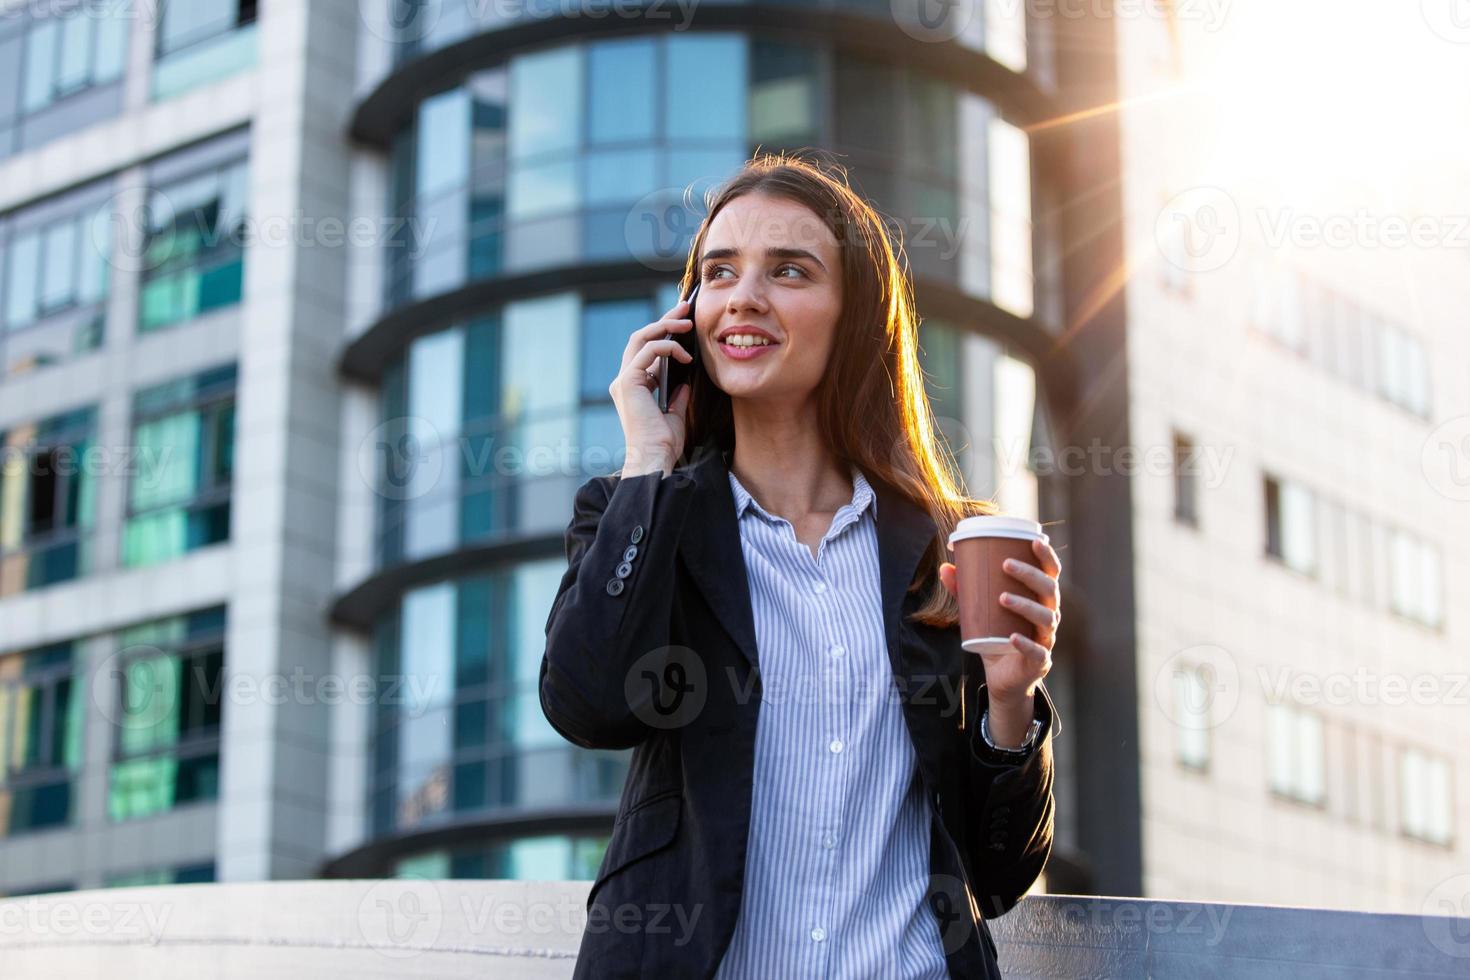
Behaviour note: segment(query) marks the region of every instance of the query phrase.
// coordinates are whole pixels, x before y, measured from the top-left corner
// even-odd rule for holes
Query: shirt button
[[[840,657],[844,655],[846,649],[840,644],[834,644],[830,649],[830,654],[835,657]]]
[[[823,838],[822,843],[824,848],[831,849],[835,847],[836,843],[835,835],[831,833],[827,833]]]
[[[821,927],[817,927],[811,930],[811,938],[817,942],[821,942],[825,940],[826,936],[825,930]]]
[[[829,744],[829,748],[832,753],[840,753],[844,747],[843,742],[839,739],[833,739]]]
[[[826,582],[818,581],[812,587],[813,592],[817,594],[823,594],[827,589]]]

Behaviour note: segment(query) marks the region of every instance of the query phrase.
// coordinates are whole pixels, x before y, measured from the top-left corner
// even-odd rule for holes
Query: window
[[[988,134],[990,183],[992,279],[992,298],[996,305],[1020,317],[1031,317],[1034,303],[1032,243],[1032,211],[1029,138],[1022,130],[996,117],[991,119]]]
[[[1271,790],[1280,796],[1317,806],[1325,805],[1323,720],[1317,713],[1282,703],[1267,704],[1267,740]]]
[[[104,882],[104,887],[130,887],[198,883],[213,883],[216,879],[216,870],[214,861],[200,864],[148,870],[108,876]]]
[[[0,352],[4,356],[4,373],[14,373],[55,363],[100,346],[103,336],[111,247],[111,214],[109,202],[99,199],[106,189],[94,185],[67,199],[68,203],[46,202],[21,211],[0,225]]]
[[[83,0],[60,0],[50,4],[13,4],[0,19],[0,157],[35,147],[116,115],[122,108],[122,80],[130,25],[134,18],[123,6],[88,3]]]
[[[985,22],[984,39],[986,53],[996,61],[1016,72],[1024,72],[1027,66],[1027,45],[1026,22],[1028,5],[1022,0],[984,0],[985,10]]]
[[[86,696],[77,690],[74,646],[69,641],[34,650],[0,656],[0,837],[69,824],[72,815],[74,784],[82,759],[82,730]]]
[[[606,836],[538,835],[445,851],[437,851],[400,858],[393,865],[392,876],[431,879],[499,879],[540,881],[545,880],[595,880],[610,837]]]
[[[255,59],[257,4],[254,0],[160,0],[161,12],[156,35],[153,95],[156,99],[172,97],[200,85],[226,77],[252,65]]]
[[[1389,530],[1390,542],[1390,573],[1391,607],[1393,611],[1430,627],[1437,627],[1441,624],[1442,608],[1442,564],[1438,549],[1428,541],[1398,529]]]
[[[375,634],[379,676],[424,680],[380,700],[376,707],[371,806],[374,834],[386,834],[430,825],[493,808],[615,801],[627,772],[626,752],[589,752],[567,745],[546,721],[540,705],[538,681],[546,614],[566,564],[559,558],[532,561],[492,572],[409,590],[398,608],[379,622]]]
[[[1197,448],[1193,440],[1176,431],[1173,436],[1174,482],[1174,515],[1177,522],[1194,527],[1199,525],[1198,509]]]
[[[0,434],[0,547],[0,596],[71,580],[87,573],[91,567],[98,473],[87,463],[88,452],[95,439],[95,409],[88,407]]]
[[[34,22],[25,37],[22,100],[22,110],[27,113],[39,112],[52,104],[91,87],[119,81],[123,72],[130,19],[121,8],[73,3],[69,8]]]
[[[242,294],[244,241],[248,188],[247,164],[241,161],[157,187],[150,192],[145,226],[139,307],[139,332],[145,332],[176,324],[205,313],[239,303]]]
[[[755,39],[751,49],[751,75],[749,140],[767,150],[819,141],[818,51],[810,46]]]
[[[1452,845],[1452,795],[1450,781],[1451,766],[1448,760],[1434,756],[1414,748],[1407,748],[1401,751],[1399,758],[1400,826],[1403,834],[1433,843],[1448,846]]]
[[[1210,689],[1210,665],[1186,665],[1176,669],[1173,676],[1175,705],[1173,718],[1177,726],[1176,758],[1182,766],[1199,770],[1208,770],[1210,760],[1210,738],[1212,693]]]
[[[220,724],[222,719],[225,608],[218,607],[139,626],[118,634],[118,671],[103,682],[116,683],[113,717],[117,720],[109,787],[109,816],[114,822],[160,813],[180,804],[217,798],[218,792]]]
[[[142,391],[135,396],[133,437],[139,458],[130,482],[122,554],[124,566],[150,565],[228,538],[234,442],[235,372],[234,364]]]
[[[1293,569],[1308,575],[1316,575],[1317,565],[1316,550],[1315,507],[1312,493],[1305,486],[1267,476],[1265,480],[1266,534],[1266,553]]]

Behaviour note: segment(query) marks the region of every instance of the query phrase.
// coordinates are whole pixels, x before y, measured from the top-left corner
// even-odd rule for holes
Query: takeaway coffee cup
[[[947,542],[954,553],[963,650],[985,655],[996,655],[1012,651],[1009,635],[1014,632],[1034,638],[1036,626],[1029,620],[999,603],[1000,593],[1008,591],[1034,599],[1026,585],[1004,571],[1003,563],[1007,557],[1037,565],[1031,542],[1049,540],[1037,522],[1024,518],[1001,516],[976,516],[961,520]]]

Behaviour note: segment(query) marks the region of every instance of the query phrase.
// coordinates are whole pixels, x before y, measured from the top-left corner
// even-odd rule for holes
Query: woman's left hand
[[[1036,640],[1018,633],[1011,633],[1011,643],[1018,656],[988,657],[984,666],[990,702],[1021,702],[1034,696],[1036,687],[1052,667],[1051,653],[1060,623],[1061,592],[1059,582],[1060,560],[1048,541],[1037,539],[1031,545],[1040,565],[1008,559],[1003,564],[1003,571],[1030,589],[1036,598],[1006,591],[997,599],[1003,606],[1036,624]],[[944,561],[939,572],[942,584],[957,596],[956,565]]]

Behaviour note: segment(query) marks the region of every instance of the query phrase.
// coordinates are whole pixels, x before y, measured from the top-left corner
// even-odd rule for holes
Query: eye
[[[786,263],[776,269],[778,273],[788,269],[796,271],[803,277],[807,277],[806,271],[801,267],[793,263]]]
[[[702,273],[702,278],[706,280],[714,279],[717,273],[723,270],[727,270],[728,266],[715,265],[705,267]]]

